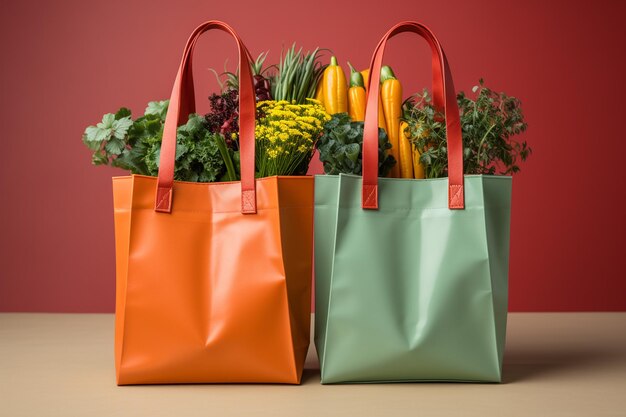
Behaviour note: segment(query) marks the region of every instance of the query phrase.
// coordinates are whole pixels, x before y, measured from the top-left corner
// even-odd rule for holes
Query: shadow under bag
[[[348,175],[324,175],[315,177],[316,348],[320,357],[322,383],[432,381],[500,382],[506,328],[511,178],[503,176],[463,175],[462,141],[458,107],[448,64],[441,46],[431,31],[420,23],[404,22],[393,27],[381,40],[372,59],[363,148],[363,177]],[[425,180],[378,178],[378,102],[379,80],[384,50],[388,39],[402,32],[416,33],[427,40],[433,53],[433,97],[435,106],[446,111],[449,177]]]
[[[209,21],[197,28],[189,38],[175,82],[164,127],[158,178],[135,175],[113,178],[117,278],[116,295],[115,346],[116,379],[119,385],[134,384],[235,382],[299,384],[309,341],[312,255],[313,181],[311,177],[272,177],[255,180],[255,103],[248,51],[232,29],[222,22]],[[210,29],[219,29],[233,36],[239,49],[241,182],[193,183],[173,180],[176,145],[176,128],[194,112],[191,56],[199,35]]]

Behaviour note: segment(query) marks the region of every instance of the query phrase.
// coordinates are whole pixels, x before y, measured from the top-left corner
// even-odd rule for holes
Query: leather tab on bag
[[[378,210],[378,184],[364,184],[362,194],[362,208],[367,209]]]
[[[464,209],[464,185],[449,185],[449,209]]]
[[[256,194],[255,190],[242,190],[242,214],[254,214],[257,212],[256,201]]]
[[[172,192],[172,188],[157,187],[155,206],[155,211],[160,212],[169,213],[171,212]]]

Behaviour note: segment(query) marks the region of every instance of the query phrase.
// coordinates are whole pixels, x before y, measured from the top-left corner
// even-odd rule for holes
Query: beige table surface
[[[309,356],[303,386],[255,385],[197,385],[116,387],[114,380],[113,353],[113,315],[0,314],[0,416],[64,416],[182,416],[545,416],[626,416],[626,313],[524,313],[510,314],[504,369],[504,384],[425,383],[409,384],[323,386],[319,384],[319,372],[313,351]]]

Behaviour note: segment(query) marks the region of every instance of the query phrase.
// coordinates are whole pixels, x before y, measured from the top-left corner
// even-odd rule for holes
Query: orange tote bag
[[[174,85],[164,128],[158,178],[136,175],[113,178],[116,255],[116,276],[115,359],[117,384],[204,383],[299,383],[309,342],[313,212],[313,177],[270,177],[255,180],[255,104],[249,54],[232,28],[218,21],[209,21],[198,27],[188,40]],[[202,33],[211,29],[221,29],[234,37],[239,51],[241,181],[224,183],[192,183],[173,180],[177,125],[183,124],[194,109],[191,58],[197,40]]]

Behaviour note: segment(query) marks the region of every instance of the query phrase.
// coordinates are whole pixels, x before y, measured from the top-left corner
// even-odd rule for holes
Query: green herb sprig
[[[526,141],[520,141],[513,138],[528,129],[521,108],[521,103],[517,98],[508,96],[504,93],[497,93],[486,87],[482,78],[472,91],[476,96],[474,100],[460,91],[457,96],[463,140],[464,174],[509,175],[520,171],[519,162],[527,159],[532,152]],[[403,119],[408,123],[410,136],[421,154],[420,161],[424,167],[426,178],[447,177],[447,150],[445,117],[433,106],[431,96],[426,91],[409,98],[403,105]]]

